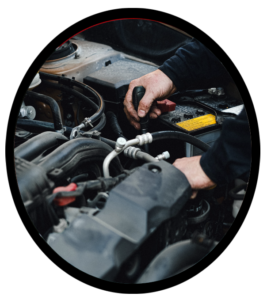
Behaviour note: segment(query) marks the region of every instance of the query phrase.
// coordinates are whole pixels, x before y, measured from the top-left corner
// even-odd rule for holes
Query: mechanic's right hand
[[[143,117],[148,113],[151,107],[150,118],[156,119],[162,112],[155,106],[157,105],[152,105],[155,100],[164,100],[175,92],[176,88],[171,79],[160,70],[155,70],[157,71],[152,72],[130,82],[130,84],[124,100],[124,110],[128,119],[133,126],[138,130],[140,130],[139,117]],[[144,96],[140,102],[137,113],[134,107],[132,100],[132,96],[133,90],[136,86],[143,86],[146,91]]]

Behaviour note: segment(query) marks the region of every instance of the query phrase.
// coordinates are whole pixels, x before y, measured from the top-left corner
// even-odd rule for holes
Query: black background
[[[3,168],[6,175],[6,196],[2,198],[8,205],[3,215],[8,218],[2,222],[4,231],[8,233],[8,238],[4,244],[6,248],[12,280],[26,284],[30,288],[37,283],[42,290],[50,289],[51,285],[66,289],[71,286],[76,289],[85,291],[96,283],[105,283],[75,269],[54,253],[40,236],[28,217],[21,201],[16,183],[13,160],[13,140],[16,118],[23,96],[36,73],[45,61],[58,46],[80,31],[99,22],[108,21],[104,17],[92,22],[90,17],[75,22],[69,18],[63,22],[43,22],[39,20],[36,32],[32,30],[37,25],[33,22],[28,25],[18,24],[17,30],[9,33],[9,49],[13,59],[8,71],[12,72],[13,78],[7,77],[7,84],[11,84],[7,97],[2,98],[2,103],[8,106],[8,142],[8,167]],[[202,295],[213,293],[214,283],[220,289],[230,289],[237,278],[245,280],[254,260],[251,250],[252,245],[255,241],[255,231],[253,219],[253,208],[258,206],[256,198],[250,183],[245,201],[234,225],[216,248],[204,259],[194,267],[185,272],[170,279],[155,283],[160,286],[167,283],[176,290],[176,296],[186,288],[182,282],[187,282],[193,287],[198,283],[203,284]],[[253,31],[241,22],[236,22],[235,18],[207,15],[208,22],[202,22],[204,18],[198,19],[192,22],[192,18],[182,22],[176,21],[170,18],[157,18],[156,20],[175,26],[196,38],[212,51],[224,65],[232,77],[238,88],[246,106],[251,127],[253,110],[250,88],[251,84],[250,80],[253,76],[248,68],[253,62],[253,58],[249,54],[248,48],[253,39]],[[12,115],[12,127],[10,119]]]

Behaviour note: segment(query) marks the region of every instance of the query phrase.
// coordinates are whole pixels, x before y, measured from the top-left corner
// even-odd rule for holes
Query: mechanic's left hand
[[[193,157],[177,159],[176,159],[173,165],[178,169],[184,173],[186,177],[190,184],[193,191],[191,198],[192,200],[196,197],[198,190],[203,189],[207,189],[212,187],[216,185],[205,173],[202,168],[200,164],[200,162],[201,156],[195,156]]]

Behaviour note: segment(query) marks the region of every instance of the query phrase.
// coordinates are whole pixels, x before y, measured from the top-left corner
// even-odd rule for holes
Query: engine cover
[[[157,228],[165,221],[177,216],[189,198],[191,193],[191,188],[184,174],[167,162],[162,161],[157,163],[148,163],[139,168],[111,191],[106,205],[102,211],[95,215],[91,213],[86,213],[86,210],[80,210],[76,217],[70,224],[68,228],[62,233],[53,233],[49,235],[48,244],[62,257],[71,264],[84,272],[99,278],[107,280],[114,280],[119,271],[120,267],[126,262],[128,258],[133,256],[141,245],[145,244],[151,255],[146,256],[146,265],[150,262],[156,254],[154,250],[156,245],[146,240],[151,236],[157,232]]]

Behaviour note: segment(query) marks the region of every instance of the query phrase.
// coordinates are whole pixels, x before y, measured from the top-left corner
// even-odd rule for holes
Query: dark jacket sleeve
[[[205,88],[212,87],[212,84],[217,81],[215,79],[230,76],[226,70],[217,58],[201,43],[198,40],[194,39],[192,41],[178,49],[174,55],[163,63],[164,64],[158,68],[163,72],[172,80],[178,91],[190,89]]]
[[[249,179],[249,175],[251,164],[251,138],[249,125],[245,109],[243,109],[236,119],[232,119],[226,120],[223,124],[221,134],[219,138],[211,148],[201,156],[200,164],[205,173],[211,180],[217,184],[224,183],[229,183],[236,178],[241,178],[247,181]]]
[[[246,180],[248,180],[251,161],[251,143],[249,125],[245,111],[244,109],[236,119],[226,120],[223,125],[221,135],[215,143],[207,152],[203,154],[200,163],[204,171],[211,180],[216,183],[228,183],[236,178],[241,177]],[[217,58],[201,43],[194,39],[192,41],[178,49],[174,56],[164,62],[159,68],[163,72],[172,80],[178,91],[189,89],[212,87],[212,84],[217,77],[220,84],[224,78],[229,77],[229,74]]]

